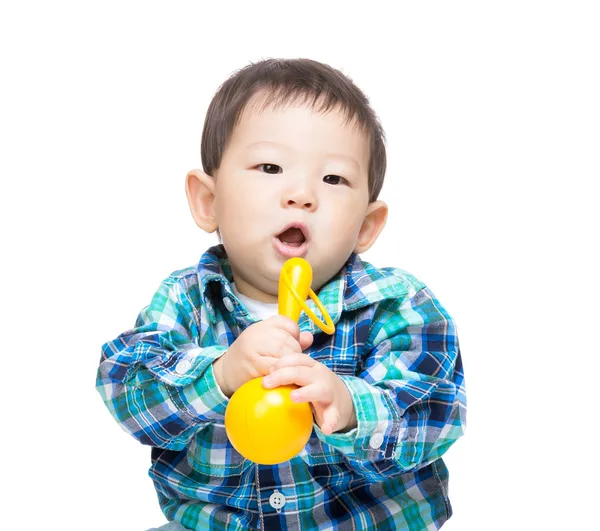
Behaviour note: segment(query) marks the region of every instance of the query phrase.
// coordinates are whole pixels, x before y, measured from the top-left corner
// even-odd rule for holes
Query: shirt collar
[[[356,310],[388,298],[401,296],[407,292],[406,285],[388,269],[379,269],[364,261],[357,255],[353,253],[339,272],[319,291],[318,296],[335,324],[340,320],[342,312]],[[220,296],[235,297],[231,285],[233,278],[228,258],[223,244],[209,248],[203,255],[197,267],[201,301],[213,323],[218,321],[212,297],[217,296],[213,290],[217,289]],[[316,333],[320,331],[302,312],[299,324],[301,329]],[[320,317],[319,312],[312,300],[307,300],[308,306]]]

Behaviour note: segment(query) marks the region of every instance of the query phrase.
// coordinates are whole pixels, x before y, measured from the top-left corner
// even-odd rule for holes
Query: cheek
[[[265,203],[264,198],[255,190],[238,189],[218,196],[215,204],[218,223],[220,228],[223,239],[238,246],[250,246],[254,245],[267,234],[271,233],[275,224],[271,221],[270,210]]]
[[[344,247],[350,245],[353,247],[362,223],[362,217],[357,213],[361,211],[358,205],[354,205],[341,208],[333,208],[329,210],[325,214],[322,224],[325,227],[328,234],[332,239],[332,244]]]
[[[215,206],[217,211],[217,215],[221,217],[221,222],[226,222],[232,218],[238,218],[244,215],[245,211],[249,209],[248,201],[249,193],[243,183],[243,179],[236,182],[229,182],[216,189],[216,193]]]

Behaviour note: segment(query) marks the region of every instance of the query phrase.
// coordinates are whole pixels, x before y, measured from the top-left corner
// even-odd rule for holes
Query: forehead
[[[270,101],[260,94],[250,100],[244,109],[232,133],[229,147],[244,149],[251,145],[259,143],[277,143],[301,153],[317,155],[333,153],[354,158],[361,171],[367,172],[369,156],[369,136],[357,121],[349,117],[339,105],[327,110],[321,110],[318,105],[312,105],[299,99],[281,103]]]

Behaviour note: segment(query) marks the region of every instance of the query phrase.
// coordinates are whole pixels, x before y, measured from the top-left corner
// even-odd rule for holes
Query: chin
[[[263,283],[268,284],[274,284],[276,293],[278,284],[280,273],[284,263],[285,263],[285,259],[279,260],[277,256],[269,255],[269,253],[264,253],[257,262],[254,273],[258,273]]]

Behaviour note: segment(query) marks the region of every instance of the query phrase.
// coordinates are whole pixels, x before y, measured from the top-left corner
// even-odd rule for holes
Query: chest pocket
[[[216,477],[225,477],[238,476],[247,468],[251,466],[251,462],[247,460],[232,446],[227,437],[224,425],[210,424],[197,433],[196,437],[192,440],[188,447],[187,457],[190,465],[196,471],[209,476]]]
[[[370,320],[358,315],[350,315],[349,319],[341,320],[336,324],[336,331],[332,336],[322,333],[315,334],[313,343],[308,352],[313,359],[325,365],[339,376],[358,376],[362,370],[365,345],[368,338]]]

